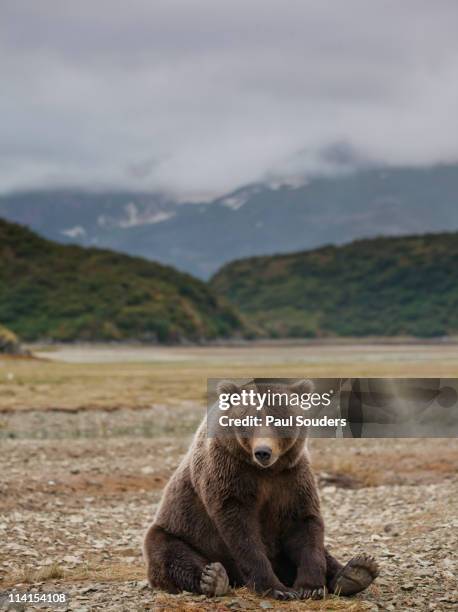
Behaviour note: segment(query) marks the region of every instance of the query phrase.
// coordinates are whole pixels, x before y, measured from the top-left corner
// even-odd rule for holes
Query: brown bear
[[[305,437],[294,427],[283,429],[281,435],[274,426],[238,427],[229,431],[215,420],[216,409],[208,414],[197,431],[191,447],[167,485],[153,523],[145,535],[144,548],[148,579],[151,586],[173,593],[188,591],[212,596],[225,594],[230,587],[245,586],[278,599],[320,598],[327,592],[350,595],[365,589],[379,573],[375,559],[365,554],[356,556],[343,566],[326,549],[324,543],[324,527],[316,485],[305,447]],[[310,393],[313,387],[310,380],[272,385],[257,381],[240,386],[226,380],[218,386],[218,394],[225,393],[231,398],[243,391],[290,393]],[[255,407],[247,408],[233,405],[231,400],[230,410],[224,414],[236,417],[259,414]],[[276,416],[290,416],[295,408],[274,406]]]

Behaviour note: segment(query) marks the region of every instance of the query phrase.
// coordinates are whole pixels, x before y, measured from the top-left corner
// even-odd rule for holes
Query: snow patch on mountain
[[[141,211],[134,202],[129,202],[124,208],[126,215],[126,217],[119,222],[119,227],[125,229],[142,225],[159,223],[175,216],[175,213],[171,211],[161,210],[152,211],[147,208],[145,210]]]
[[[234,210],[237,210],[243,206],[246,202],[248,198],[243,196],[231,196],[233,197],[228,197],[224,199],[221,203],[225,206],[226,206]]]
[[[78,225],[71,228],[65,229],[61,231],[62,234],[68,237],[73,238],[77,238],[86,236],[86,232],[85,228],[79,225]]]
[[[249,187],[242,189],[232,193],[225,197],[221,198],[217,201],[222,205],[232,209],[233,210],[237,210],[241,208],[252,196],[261,191],[261,186],[257,185],[254,185]]]
[[[175,216],[175,211],[158,208],[157,205],[153,207],[146,205],[139,205],[131,201],[124,206],[122,210],[122,216],[113,217],[115,216],[100,215],[97,220],[97,225],[102,228],[111,228],[115,227],[123,229],[127,229],[139,226],[159,223],[167,220]]]

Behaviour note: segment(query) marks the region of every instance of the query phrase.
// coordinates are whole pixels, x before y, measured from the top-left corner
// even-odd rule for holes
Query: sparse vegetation
[[[21,348],[17,336],[12,332],[8,329],[1,325],[0,326],[0,353],[13,354],[17,354],[21,352]]]
[[[32,567],[26,567],[16,574],[13,575],[10,581],[12,584],[17,583],[33,584],[37,582],[45,582],[63,578],[65,576],[65,572],[58,562],[52,562],[51,564],[34,570]]]

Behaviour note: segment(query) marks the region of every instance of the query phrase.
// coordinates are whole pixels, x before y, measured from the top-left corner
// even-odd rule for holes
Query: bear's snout
[[[272,456],[272,449],[268,446],[265,445],[254,448],[254,457],[261,465],[265,466],[269,464]]]

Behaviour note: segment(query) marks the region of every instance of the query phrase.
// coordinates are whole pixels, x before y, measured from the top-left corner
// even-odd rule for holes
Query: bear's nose
[[[268,462],[270,460],[272,453],[272,449],[267,446],[261,446],[256,448],[254,453],[255,457],[259,462],[264,464]]]

